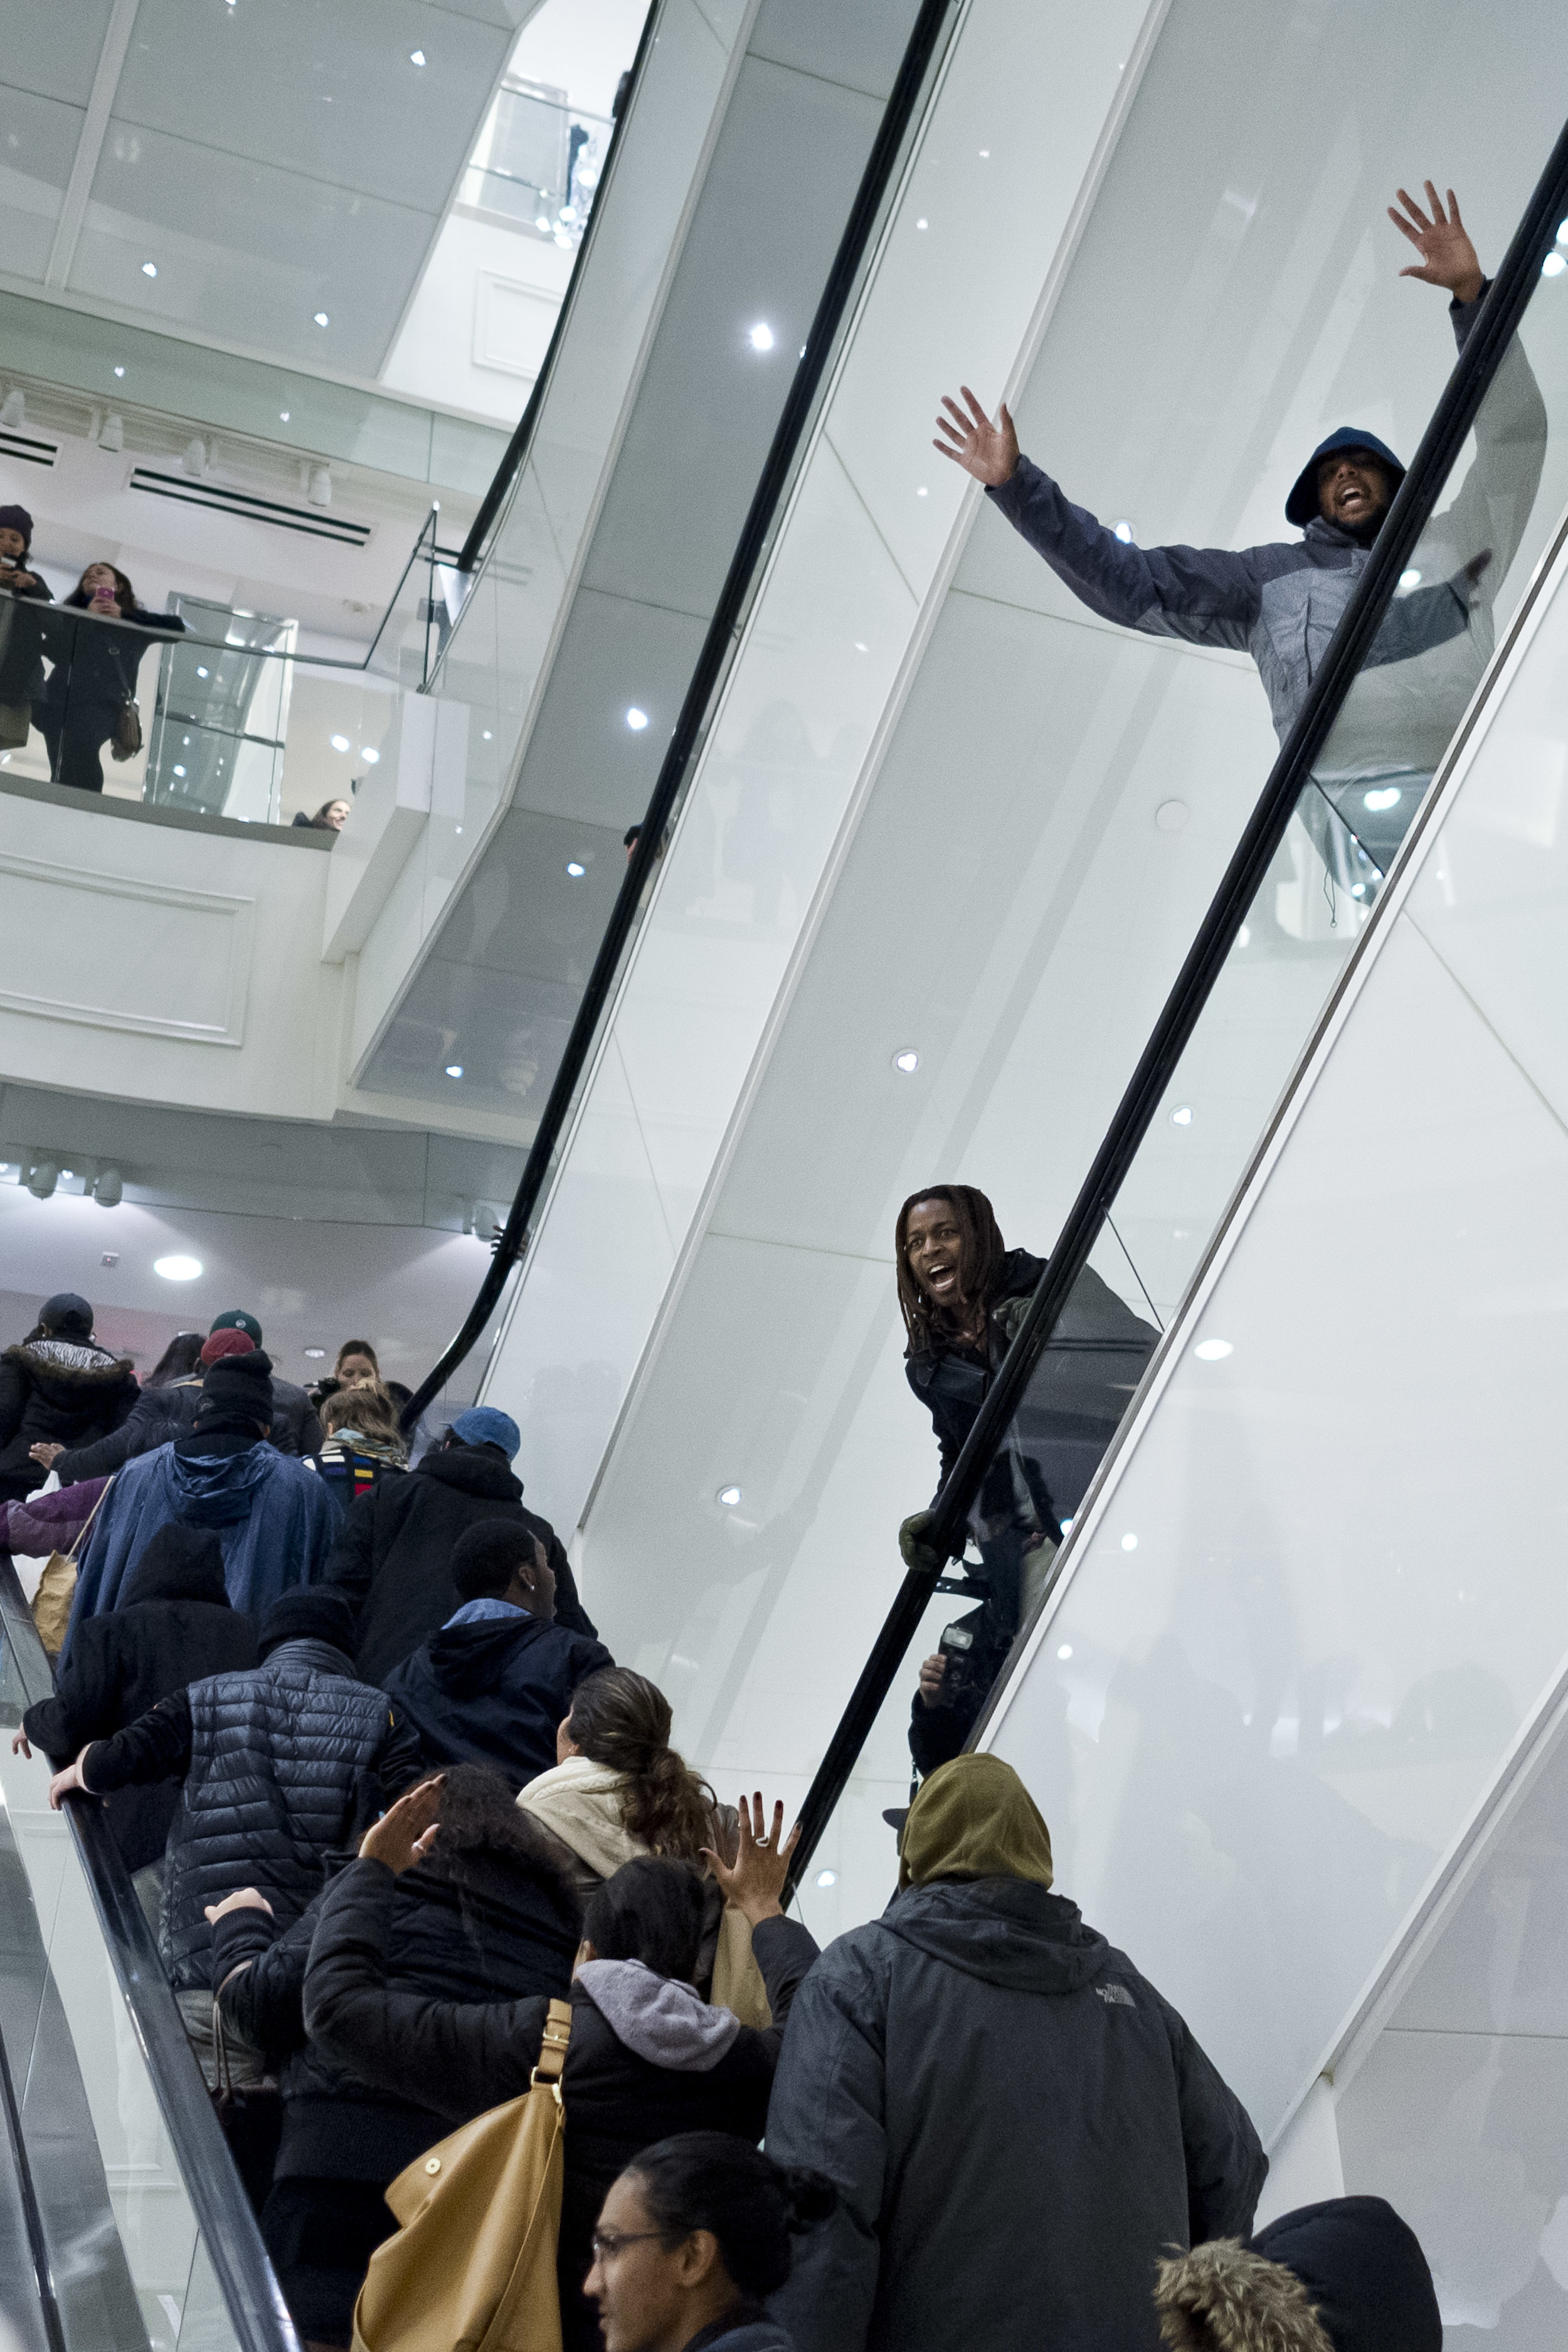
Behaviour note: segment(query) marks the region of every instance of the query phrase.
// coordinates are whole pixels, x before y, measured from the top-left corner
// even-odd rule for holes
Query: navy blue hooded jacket
[[[382,1681],[399,1718],[418,1737],[423,1758],[433,1768],[464,1761],[493,1764],[517,1788],[556,1763],[556,1728],[570,1712],[572,1692],[588,1675],[615,1664],[609,1651],[598,1641],[517,1609],[507,1615],[444,1625]]]

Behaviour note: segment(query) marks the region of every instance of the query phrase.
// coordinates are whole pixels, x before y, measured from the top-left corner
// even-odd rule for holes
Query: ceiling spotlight
[[[716,1500],[720,1505],[727,1508],[733,1508],[738,1505],[742,1497],[742,1490],[737,1486],[727,1486],[718,1490]]]
[[[572,860],[568,862],[566,868],[567,875],[573,878],[580,878],[583,877],[586,871],[584,865],[578,861]]]
[[[327,1351],[322,1346],[306,1346],[302,1352],[307,1359],[314,1360],[325,1358]]]
[[[1073,1654],[1071,1644],[1064,1643],[1059,1646],[1057,1654],[1059,1660],[1065,1661],[1071,1659]]]
[[[774,347],[775,338],[773,331],[767,323],[758,321],[749,329],[749,341],[752,348],[759,352],[766,352]]]
[[[0,425],[8,427],[20,427],[26,423],[25,393],[22,387],[16,386],[9,391],[0,407]]]
[[[1196,1345],[1193,1352],[1199,1360],[1209,1362],[1220,1360],[1229,1356],[1233,1351],[1233,1344],[1223,1339],[1215,1338],[1203,1340]]]
[[[455,1064],[445,1066],[444,1073],[449,1078],[461,1079],[464,1075],[464,1066]]]
[[[410,55],[410,61],[415,68],[423,68],[426,62],[425,53],[421,49],[415,48]]]
[[[905,1049],[896,1053],[893,1058],[893,1067],[905,1075],[911,1075],[919,1067],[919,1054],[914,1049]]]
[[[378,750],[372,747],[361,747],[361,756],[367,765],[371,766],[379,764],[381,755]]]
[[[1124,1534],[1121,1540],[1121,1549],[1125,1552],[1129,1553],[1136,1549],[1138,1542],[1138,1537],[1133,1533]]]
[[[329,737],[330,747],[339,753],[345,752],[350,748],[350,738],[338,732]]]
[[[91,1194],[101,1207],[111,1208],[120,1204],[123,1195],[123,1181],[121,1172],[117,1167],[110,1166],[100,1170],[90,1187]]]
[[[325,328],[329,324],[329,316],[322,310],[314,314],[314,321],[319,327]]]
[[[155,1260],[153,1269],[161,1277],[172,1281],[183,1282],[193,1280],[200,1276],[204,1269],[201,1262],[193,1257],[177,1253]]]
[[[1186,1105],[1179,1105],[1173,1109],[1169,1116],[1171,1123],[1180,1127],[1187,1127],[1193,1123],[1194,1112],[1191,1107]]]
[[[836,1874],[831,1869],[825,1869],[818,1874],[815,1883],[818,1887],[825,1889],[836,1885]]]
[[[52,1196],[59,1177],[58,1164],[47,1160],[39,1160],[32,1167],[27,1177],[27,1190],[39,1201]]]
[[[151,261],[146,261],[141,266],[141,273],[150,279],[156,278],[159,274],[157,265]]]
[[[648,714],[637,707],[633,706],[627,709],[625,716],[625,723],[632,731],[642,731],[649,725]]]

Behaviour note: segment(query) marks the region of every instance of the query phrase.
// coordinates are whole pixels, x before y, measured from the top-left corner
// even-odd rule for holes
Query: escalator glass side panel
[[[0,1554],[0,2027],[16,2095],[23,2153],[32,2178],[67,2352],[181,2352],[192,2344],[224,2352],[246,2341],[210,2282],[213,2271],[152,2067],[146,2036],[126,1999],[78,1839],[65,1815],[48,1810],[49,1763],[12,1753],[11,1739],[26,1707],[48,1691],[49,1673],[9,1562]],[[169,2000],[161,1982],[147,1992]]]

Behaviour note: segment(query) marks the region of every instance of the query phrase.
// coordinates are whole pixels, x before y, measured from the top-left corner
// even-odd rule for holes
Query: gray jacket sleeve
[[[1505,351],[1478,412],[1475,427],[1476,456],[1452,504],[1429,521],[1414,562],[1419,569],[1446,577],[1487,552],[1490,560],[1475,583],[1479,598],[1490,604],[1519,551],[1539,488],[1548,438],[1548,417],[1539,386],[1517,334]],[[1485,300],[1484,293],[1469,305],[1450,304],[1450,315],[1458,349],[1463,350]]]
[[[840,2205],[827,2221],[798,2239],[790,2278],[770,2305],[800,2352],[861,2352],[866,2342],[877,2291],[881,2251],[878,2224],[884,2199],[887,2160],[885,2113],[885,2005],[881,1986],[862,1955],[840,1948],[813,1969],[795,1993],[769,2105],[766,2139],[768,2154],[787,2166],[810,2168],[827,2176],[840,2190]]]
[[[1056,482],[1029,459],[1021,457],[1011,481],[986,494],[1082,603],[1106,620],[1148,633],[1233,650],[1245,650],[1260,610],[1260,581],[1246,551],[1173,546],[1145,549],[1123,541],[1086,509],[1071,504]]]

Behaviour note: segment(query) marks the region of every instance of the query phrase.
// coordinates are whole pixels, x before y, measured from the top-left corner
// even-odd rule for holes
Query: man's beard
[[[1339,527],[1345,531],[1356,545],[1364,549],[1370,549],[1380,530],[1388,512],[1387,506],[1381,506],[1364,520],[1357,523],[1342,523]]]

